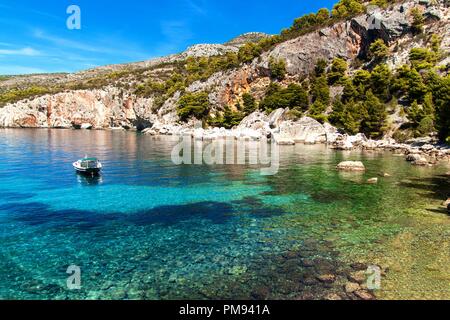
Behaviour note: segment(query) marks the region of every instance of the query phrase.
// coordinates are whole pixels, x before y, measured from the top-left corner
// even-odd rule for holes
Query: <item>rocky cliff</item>
[[[210,57],[238,51],[246,42],[264,38],[265,34],[249,33],[222,45],[197,45],[180,54],[153,60],[124,65],[108,66],[73,74],[36,75],[13,77],[0,82],[0,91],[37,85],[54,88],[49,93],[8,104],[0,109],[0,127],[85,128],[105,129],[109,128],[142,129],[176,124],[179,120],[175,109],[182,92],[176,92],[158,105],[155,97],[144,98],[135,94],[135,88],[147,78],[157,79],[166,77],[176,63],[182,62],[189,57]],[[426,23],[426,32],[439,34],[443,40],[441,49],[447,54],[450,46],[449,7],[442,1],[435,2],[420,0],[410,0],[402,3],[397,3],[385,9],[376,9],[347,21],[342,21],[276,45],[249,64],[242,64],[238,67],[215,73],[207,79],[193,82],[186,88],[186,92],[208,91],[213,114],[220,114],[225,106],[233,105],[241,100],[244,93],[250,93],[258,99],[262,98],[270,82],[269,62],[274,59],[285,59],[288,75],[283,84],[288,84],[311,73],[319,59],[330,61],[337,56],[350,62],[351,69],[355,67],[351,63],[367,55],[368,46],[376,38],[383,38],[393,50],[387,61],[392,66],[398,66],[406,61],[410,48],[423,46],[424,37],[414,37],[411,32],[412,22],[407,12],[414,6],[421,6]],[[284,134],[296,140],[301,134],[288,123],[278,124],[281,133],[295,131],[291,134]],[[443,66],[449,63],[448,54],[438,63]],[[377,28],[373,28],[373,23],[377,23]],[[340,88],[334,88],[338,93]]]

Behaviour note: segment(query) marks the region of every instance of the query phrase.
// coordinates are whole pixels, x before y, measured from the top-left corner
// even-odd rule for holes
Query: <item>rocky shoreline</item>
[[[309,117],[303,117],[298,120],[289,120],[289,110],[279,109],[268,115],[257,111],[247,117],[236,127],[232,129],[218,128],[203,129],[201,123],[194,121],[184,124],[179,124],[156,122],[149,128],[142,131],[143,134],[154,135],[190,136],[195,140],[210,140],[232,138],[246,140],[259,140],[263,138],[271,139],[279,145],[312,144],[325,144],[336,150],[348,151],[353,150],[378,151],[390,151],[404,156],[406,161],[418,166],[432,166],[441,161],[450,162],[450,146],[438,143],[434,138],[423,138],[413,139],[403,143],[399,143],[391,138],[385,138],[381,140],[375,140],[369,139],[362,133],[353,136],[342,133],[336,128],[327,123],[323,124]]]

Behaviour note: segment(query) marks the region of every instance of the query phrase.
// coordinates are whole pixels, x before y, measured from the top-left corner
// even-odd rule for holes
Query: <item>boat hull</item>
[[[80,174],[93,175],[97,175],[99,174],[101,170],[101,166],[97,167],[85,168],[81,167],[78,163],[74,163],[73,166],[76,172]]]
[[[99,174],[101,170],[101,168],[82,168],[74,167],[77,173],[88,174]]]

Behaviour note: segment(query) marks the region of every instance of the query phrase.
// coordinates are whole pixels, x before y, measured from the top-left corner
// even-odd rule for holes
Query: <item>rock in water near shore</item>
[[[443,205],[447,210],[448,213],[450,213],[450,198],[448,198],[443,204]]]
[[[416,160],[412,162],[413,165],[420,166],[427,166],[429,165],[429,161],[424,157],[422,156],[420,157]]]
[[[88,123],[83,123],[80,128],[84,130],[88,130],[92,129],[93,125],[92,127],[92,124]]]
[[[378,178],[370,178],[372,179],[368,179],[367,183],[372,184],[377,184],[378,182]]]
[[[359,161],[345,161],[338,164],[337,168],[338,170],[349,171],[365,171],[365,167],[363,163]]]

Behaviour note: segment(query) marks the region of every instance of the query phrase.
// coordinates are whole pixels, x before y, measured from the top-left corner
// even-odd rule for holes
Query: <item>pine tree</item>
[[[381,103],[379,99],[369,90],[366,95],[364,106],[367,111],[367,117],[363,120],[362,127],[362,131],[368,136],[372,138],[378,138],[382,136],[387,116],[386,107],[384,103]]]
[[[290,84],[285,90],[285,95],[286,93],[288,100],[289,98],[289,107],[298,111],[302,111],[302,112],[306,111],[309,107],[309,99],[308,94],[302,86],[295,84]]]
[[[330,70],[328,74],[328,84],[333,85],[340,82],[346,75],[348,69],[348,65],[346,61],[340,58],[337,58],[333,59],[332,64]]]
[[[318,100],[323,104],[328,106],[330,102],[330,90],[325,75],[323,75],[314,79],[313,80],[310,94],[312,98],[313,103],[317,100]]]
[[[385,43],[383,39],[378,39],[372,43],[369,48],[369,56],[375,60],[376,62],[380,62],[381,61],[387,57],[389,53],[389,49]]]
[[[329,122],[338,128],[344,128],[345,119],[344,114],[346,110],[345,109],[345,105],[340,98],[338,98],[333,102],[333,106],[332,111],[329,117]]]
[[[244,93],[242,97],[243,101],[243,111],[245,115],[248,115],[252,113],[256,110],[257,106],[255,98],[250,94],[248,93]]]
[[[385,64],[378,64],[373,70],[371,74],[372,90],[375,95],[383,101],[387,102],[391,99],[390,86],[391,88],[392,74],[390,68]]]
[[[284,79],[286,75],[286,61],[283,59],[276,60],[272,57],[269,62],[269,67],[271,74],[272,78],[280,81]]]
[[[358,98],[359,94],[358,90],[357,89],[354,85],[352,80],[350,79],[346,79],[344,82],[344,88],[342,96],[342,100],[345,104],[346,103],[352,100],[356,100]]]
[[[316,100],[312,105],[309,111],[309,116],[314,119],[322,123],[326,122],[327,121],[327,117],[325,114],[327,108],[328,107],[319,100]]]
[[[420,123],[421,121],[426,115],[423,110],[415,99],[408,109],[407,112],[409,120],[411,121],[414,127],[417,127]]]

